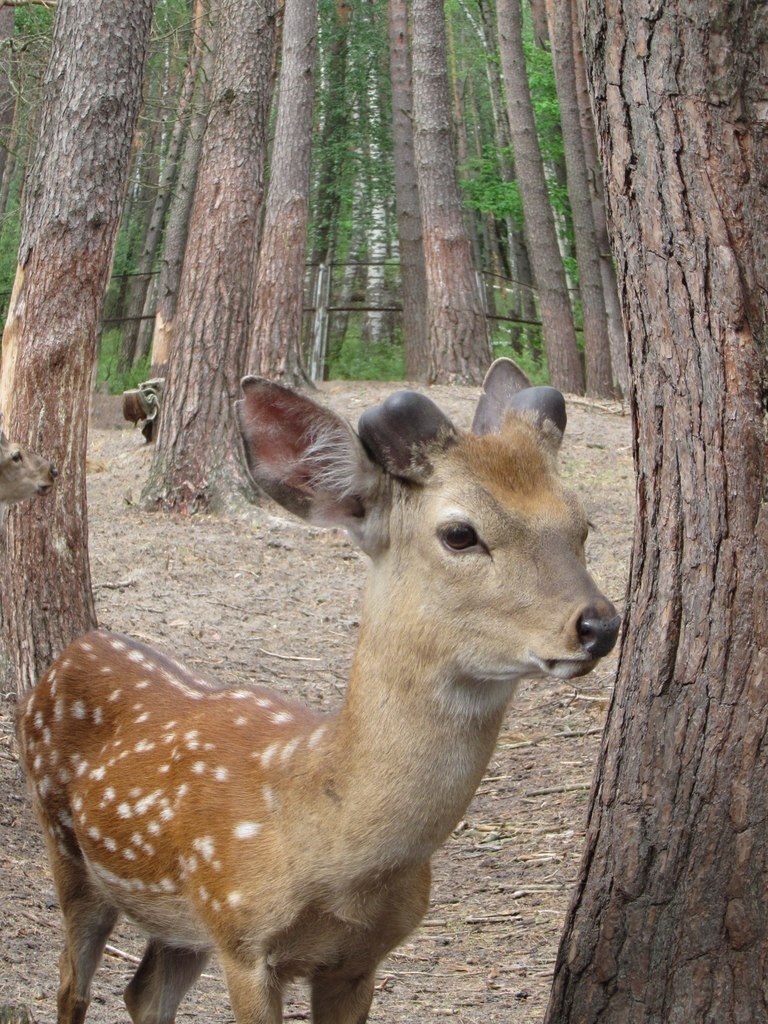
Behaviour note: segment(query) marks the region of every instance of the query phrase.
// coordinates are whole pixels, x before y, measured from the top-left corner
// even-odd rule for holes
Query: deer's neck
[[[478,785],[492,753],[507,701],[501,696],[485,701],[455,699],[455,690],[473,682],[454,680],[450,664],[425,652],[423,639],[404,629],[398,634],[363,625],[345,703],[329,741],[328,774],[324,795],[338,848],[350,852],[364,872],[374,864],[383,871],[428,859],[461,818]]]

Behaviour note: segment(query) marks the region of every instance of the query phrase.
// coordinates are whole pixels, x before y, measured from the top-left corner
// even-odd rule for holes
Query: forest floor
[[[89,452],[89,516],[93,581],[100,624],[136,637],[171,653],[199,673],[236,685],[255,679],[325,710],[339,707],[354,647],[365,561],[341,532],[315,529],[265,506],[231,518],[169,516],[142,512],[136,504],[151,461],[151,447],[120,418],[119,400],[95,396]],[[509,709],[494,757],[465,817],[435,858],[431,907],[420,929],[381,965],[370,1022],[377,1024],[436,1021],[449,1017],[465,1024],[526,1024],[543,1019],[562,924],[581,857],[590,786],[616,666],[615,654],[589,676],[570,681],[546,680],[523,684]],[[39,1024],[54,1022],[61,923],[43,847],[19,768],[13,730],[15,697],[1,694],[0,713],[0,1004],[25,1004]],[[589,565],[602,589],[623,611],[633,517],[633,479],[629,420],[616,405],[572,400],[561,460],[561,473],[583,497],[593,527],[588,546]],[[90,1024],[128,1022],[121,996],[143,944],[134,928],[120,924],[94,983]],[[180,1006],[177,1021],[233,1021],[222,976],[215,961]],[[394,389],[394,385],[335,382],[323,386],[325,400],[355,423],[360,412]],[[476,388],[436,387],[429,392],[460,427],[470,424]],[[286,1020],[309,1020],[306,992],[297,985],[286,1000]],[[34,504],[43,516],[45,498]]]

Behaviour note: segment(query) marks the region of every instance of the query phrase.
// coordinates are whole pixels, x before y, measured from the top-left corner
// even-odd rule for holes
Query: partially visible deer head
[[[2,430],[2,414],[0,414],[0,504],[9,505],[33,496],[46,493],[51,489],[58,474],[57,470],[49,461],[34,453],[26,451],[19,445],[9,441]]]

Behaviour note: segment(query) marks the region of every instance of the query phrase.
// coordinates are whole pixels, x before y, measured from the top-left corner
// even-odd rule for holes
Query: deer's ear
[[[478,435],[501,432],[506,417],[509,412],[531,419],[542,434],[544,439],[551,448],[557,449],[564,433],[567,420],[564,397],[557,389],[545,386],[533,387],[524,373],[512,360],[501,358],[493,363],[486,375],[471,430]]]
[[[453,443],[457,433],[450,420],[430,398],[413,391],[403,390],[390,395],[385,401],[363,413],[358,424],[360,438],[374,461],[394,476],[418,482],[427,479],[432,471],[429,454],[432,445]]]
[[[235,405],[248,466],[254,481],[284,508],[303,518],[322,525],[335,525],[348,528],[365,549],[366,521],[381,487],[382,473],[371,461],[355,433],[341,417],[298,392],[264,378],[246,377],[242,382],[243,398]]]

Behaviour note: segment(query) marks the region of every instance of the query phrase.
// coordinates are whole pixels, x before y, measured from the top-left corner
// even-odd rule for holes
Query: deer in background
[[[283,507],[316,524],[344,527],[371,559],[370,575],[347,695],[340,711],[323,715],[261,687],[216,688],[150,648],[123,636],[94,630],[69,646],[25,699],[19,713],[20,749],[44,832],[66,930],[58,994],[58,1024],[82,1024],[94,973],[120,913],[149,933],[143,959],[123,994],[133,1024],[172,1024],[180,1001],[215,950],[221,960],[237,1024],[280,1024],[284,984],[297,976],[309,980],[314,1024],[363,1024],[368,1018],[377,964],[418,925],[428,905],[431,856],[462,817],[492,754],[508,701],[521,678],[571,678],[590,671],[615,643],[620,619],[585,569],[586,516],[556,475],[555,458],[565,425],[564,398],[552,388],[530,388],[515,364],[501,359],[489,370],[470,433],[458,430],[428,397],[401,391],[362,415],[356,434],[341,417],[299,393],[261,378],[245,378],[238,414],[250,470],[256,482]]]
[[[52,488],[58,472],[52,464],[38,455],[24,450],[18,444],[10,443],[2,430],[2,414],[0,414],[0,506],[9,505],[30,497],[48,492]]]

